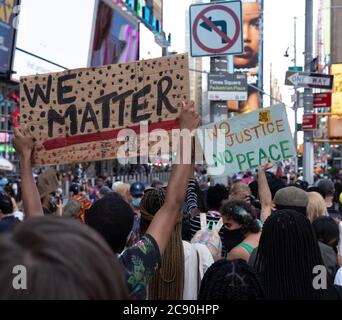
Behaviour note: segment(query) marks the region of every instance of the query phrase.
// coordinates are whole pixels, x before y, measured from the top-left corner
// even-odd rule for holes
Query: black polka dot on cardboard
[[[40,130],[44,130],[44,126],[42,125],[40,125],[39,128]]]
[[[24,114],[21,116],[25,119],[28,117],[26,116],[28,115]]]
[[[121,85],[119,88],[119,90],[120,92],[123,88]]]
[[[112,110],[112,114],[115,114],[115,110]]]
[[[83,114],[82,113],[82,109],[79,109],[78,112],[79,115]]]
[[[127,111],[125,114],[125,115],[127,118],[129,114],[128,113]]]
[[[128,65],[124,68],[127,70],[129,70],[130,66]]]
[[[112,67],[109,65],[108,67],[107,65],[107,70],[111,70]]]
[[[112,126],[113,130],[115,127],[114,123]]]
[[[33,110],[32,110],[28,113],[32,115],[34,112]]]
[[[130,76],[130,79],[133,80],[135,79],[135,75],[134,74]]]
[[[119,83],[122,83],[123,81],[122,77],[120,80],[119,78]]]
[[[100,91],[100,95],[103,96],[104,94],[104,90],[102,88]]]
[[[89,85],[93,84],[92,83],[92,80],[90,80],[86,83]]]
[[[103,73],[103,72],[100,68],[99,70],[99,74],[102,75]]]
[[[97,116],[99,114],[99,110],[98,109],[95,113]]]
[[[85,102],[86,100],[83,96],[81,99],[82,102]]]
[[[138,77],[138,79],[139,83],[143,81],[143,77]]]
[[[92,129],[87,129],[87,132],[90,133],[92,132]]]
[[[103,82],[102,81],[101,79],[95,82],[97,83],[95,84],[99,85]]]
[[[63,129],[61,128],[59,128],[58,131],[59,134],[62,134],[63,133]]]
[[[82,86],[81,91],[85,91],[85,87],[84,89]]]
[[[25,102],[25,98],[23,96],[21,99],[22,102]]]
[[[79,72],[78,75],[78,77],[81,77],[82,76],[82,72]]]

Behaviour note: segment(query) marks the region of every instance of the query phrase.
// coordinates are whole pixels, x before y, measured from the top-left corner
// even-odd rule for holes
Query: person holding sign
[[[178,160],[173,167],[167,190],[164,204],[158,211],[151,222],[144,237],[132,247],[124,251],[119,258],[120,262],[125,274],[130,296],[142,299],[146,299],[146,287],[151,279],[170,240],[171,235],[179,219],[179,214],[183,207],[188,181],[193,165],[184,163],[183,150],[179,145]],[[116,202],[112,203],[114,192],[97,201],[87,212],[85,216],[85,222],[101,233],[111,246],[118,253],[125,244],[133,223],[133,214],[128,204],[118,194],[115,198]],[[31,133],[27,130],[15,129],[14,145],[20,157],[22,172],[22,195],[26,218],[43,216],[43,212],[38,191],[32,175],[31,158],[34,145]],[[189,103],[183,102],[183,107],[178,120],[181,129],[186,129],[191,132],[199,126],[200,117],[195,110],[193,102]],[[48,273],[43,276],[54,277],[53,273]],[[120,211],[120,207],[127,208],[125,212]],[[122,212],[127,218],[119,218]],[[113,267],[113,279],[117,273]],[[35,295],[34,288],[30,294]],[[122,230],[128,230],[124,234]]]

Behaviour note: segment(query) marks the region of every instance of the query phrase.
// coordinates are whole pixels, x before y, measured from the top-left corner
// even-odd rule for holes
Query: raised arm
[[[272,168],[273,164],[271,164],[267,161],[264,165],[259,168],[258,173],[258,189],[259,197],[261,204],[261,222],[265,222],[268,217],[270,216],[273,204],[272,201],[272,196],[267,180],[265,172],[269,169]]]
[[[167,188],[166,197],[164,204],[156,214],[151,223],[146,233],[151,235],[156,240],[161,254],[162,254],[166,248],[176,224],[179,222],[181,212],[184,202],[189,179],[193,166],[190,164],[182,164],[182,158],[183,148],[181,148],[181,143],[179,143],[177,156],[180,161],[173,165],[172,171]],[[192,131],[197,128],[200,122],[200,118],[197,112],[195,111],[193,102],[189,103],[191,104],[183,103],[183,108],[179,119],[180,129],[188,129]],[[193,162],[193,157],[191,157],[191,158]],[[194,143],[192,138],[191,141]]]
[[[25,219],[32,217],[39,216],[43,216],[43,212],[41,204],[40,198],[32,172],[31,159],[33,147],[33,139],[27,127],[25,130],[14,128],[14,139],[13,143],[16,150],[19,156],[20,162],[21,171],[22,191],[22,197],[24,209]]]

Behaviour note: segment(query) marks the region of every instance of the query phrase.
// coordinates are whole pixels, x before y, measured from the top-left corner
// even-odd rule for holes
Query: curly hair
[[[240,300],[265,300],[265,295],[262,286],[257,274],[252,267],[250,267],[243,259],[234,260],[230,261],[230,260],[223,259],[216,262],[208,268],[202,280],[198,300],[231,300],[235,301]]]
[[[223,202],[220,211],[222,216],[228,219],[231,219],[241,225],[241,231],[245,234],[249,232],[256,233],[260,232],[261,228],[259,223],[257,219],[251,212],[251,206],[247,202],[239,200],[231,200]]]

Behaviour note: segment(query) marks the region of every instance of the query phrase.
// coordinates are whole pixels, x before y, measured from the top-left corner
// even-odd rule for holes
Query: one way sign
[[[309,73],[299,72],[287,71],[286,74],[285,85],[308,88],[332,89],[333,85],[333,76],[324,74]]]

